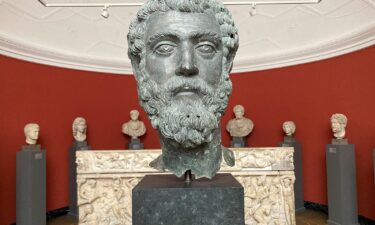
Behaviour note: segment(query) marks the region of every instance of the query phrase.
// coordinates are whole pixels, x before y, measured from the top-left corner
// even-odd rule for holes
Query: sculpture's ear
[[[233,62],[234,56],[228,56],[224,66],[225,66],[226,70],[227,70],[228,74],[232,71],[233,66]]]
[[[135,78],[137,79],[137,77],[141,74],[140,70],[141,72],[139,65],[139,60],[138,60],[132,59],[134,60],[131,60],[132,67]]]
[[[233,61],[231,61],[227,68],[228,68],[228,74],[232,71],[233,65]]]

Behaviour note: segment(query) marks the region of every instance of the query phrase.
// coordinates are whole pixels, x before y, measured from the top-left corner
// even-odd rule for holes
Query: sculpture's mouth
[[[340,131],[340,127],[334,126],[330,127],[333,129],[331,130],[335,132]]]
[[[186,96],[199,95],[197,94],[201,91],[198,88],[190,86],[191,85],[185,85],[181,86],[173,90],[173,95],[176,96]]]

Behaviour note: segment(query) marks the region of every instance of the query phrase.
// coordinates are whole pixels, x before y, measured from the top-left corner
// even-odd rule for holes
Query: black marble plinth
[[[245,147],[249,146],[247,144],[246,137],[237,137],[233,136],[231,142],[230,141],[230,146],[236,148],[241,147]]]
[[[212,180],[206,179],[200,179],[187,183],[173,175],[146,175],[137,186],[135,186],[132,192],[132,217],[133,225],[244,225],[244,190],[240,183],[230,174],[217,174]]]
[[[27,145],[22,148],[22,151],[17,152],[16,161],[16,221],[17,225],[46,225],[46,150],[41,150],[39,145]]]
[[[128,149],[134,150],[139,149],[143,149],[144,147],[143,143],[140,142],[140,139],[136,138],[137,139],[133,138],[132,138],[130,142],[129,141],[127,148],[128,146]]]
[[[305,211],[304,203],[303,184],[302,160],[302,150],[301,145],[294,137],[286,136],[285,136],[283,142],[279,142],[277,146],[284,147],[292,147],[294,148],[294,152],[293,157],[295,175],[296,179],[294,184],[295,204],[295,212],[297,213]]]
[[[88,142],[84,141],[75,141],[69,150],[69,215],[77,219],[78,219],[79,216],[77,202],[77,184],[76,159],[76,152],[80,150],[90,150],[91,146],[86,143]]]
[[[327,179],[328,199],[328,216],[327,225],[353,225],[358,224],[357,199],[356,184],[355,148],[353,144],[328,144],[326,147]]]

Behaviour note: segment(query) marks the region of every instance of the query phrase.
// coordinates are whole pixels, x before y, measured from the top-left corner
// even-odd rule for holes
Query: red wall
[[[248,140],[250,145],[255,147],[274,146],[282,139],[281,125],[284,120],[294,120],[297,126],[296,137],[302,144],[303,152],[304,194],[305,200],[327,205],[325,165],[325,144],[330,143],[331,137],[329,118],[332,114],[338,112],[346,114],[349,119],[347,130],[348,141],[356,146],[358,204],[359,214],[375,220],[375,191],[372,156],[372,150],[375,146],[375,46],[360,51],[331,59],[296,66],[257,72],[232,75],[234,89],[227,112],[223,119],[223,127],[232,116],[231,108],[236,104],[244,104],[246,111],[245,115],[254,121],[256,127]],[[73,139],[71,133],[71,123],[76,116],[84,116],[88,122],[88,140],[94,149],[123,149],[128,139],[121,134],[121,124],[129,119],[129,111],[135,108],[140,109],[137,102],[136,86],[133,77],[72,70],[40,65],[0,56],[0,215],[0,224],[9,224],[15,222],[15,182],[15,156],[24,143],[23,126],[29,122],[37,122],[41,127],[40,142],[47,151],[47,204],[48,210],[64,207],[68,205],[68,182],[67,167],[68,149]],[[148,132],[143,139],[146,148],[159,148],[156,133],[151,127],[142,110],[140,118],[146,122]],[[223,129],[223,144],[227,146],[229,142],[229,136]]]

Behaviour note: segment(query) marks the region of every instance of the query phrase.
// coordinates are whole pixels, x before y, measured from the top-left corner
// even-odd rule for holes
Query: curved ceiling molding
[[[245,72],[276,68],[320,60],[352,52],[375,44],[375,0],[323,0],[319,5],[297,5],[258,6],[256,16],[251,16],[248,8],[241,6],[228,6],[233,15],[239,30],[240,38],[240,47],[234,63],[233,72]],[[38,1],[22,0],[0,0],[0,53],[12,57],[33,62],[67,68],[118,74],[132,74],[131,65],[126,52],[127,47],[126,38],[127,29],[130,19],[134,17],[137,8],[110,9],[110,17],[104,20],[100,15],[100,10],[93,8],[44,8]]]
[[[0,53],[7,56],[36,63],[71,69],[84,70],[97,72],[101,72],[117,74],[121,74],[128,75],[133,73],[132,71],[131,64],[129,60],[121,60],[111,59],[113,60],[98,59],[94,57],[90,57],[70,54],[62,52],[56,49],[48,49],[41,46],[37,46],[13,39],[4,37],[5,36],[0,35]],[[126,57],[126,54],[123,56]]]
[[[314,45],[307,48],[295,49],[277,54],[266,56],[262,58],[258,57],[250,57],[236,62],[233,72],[245,72],[263,70],[295,65],[327,59],[359,50],[371,46],[375,44],[375,24],[356,33],[350,34],[344,37],[338,37],[337,39]]]

